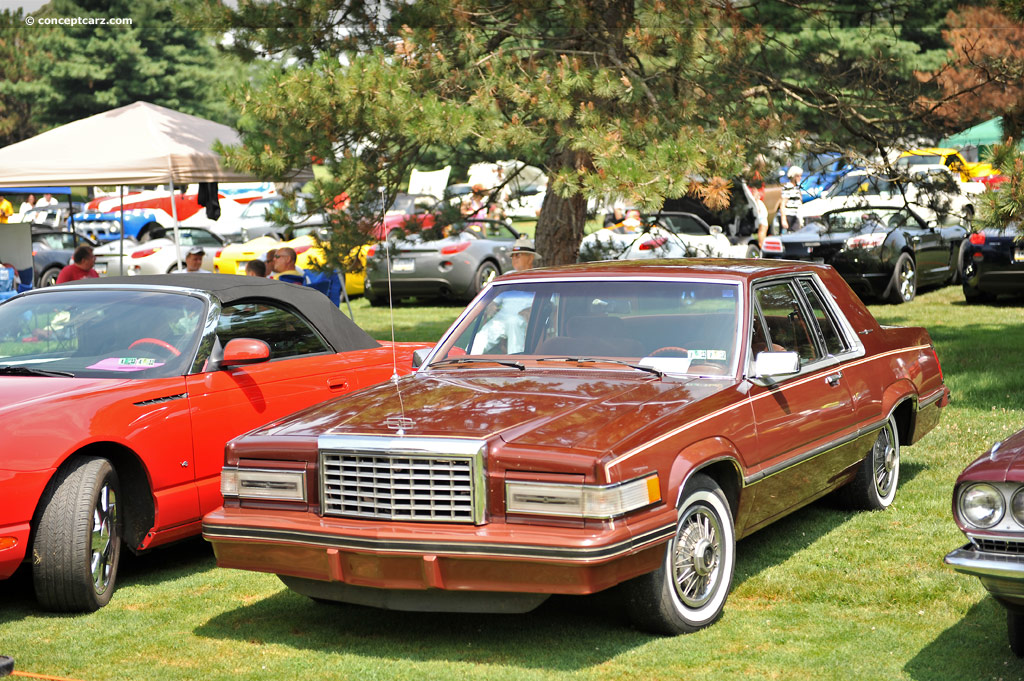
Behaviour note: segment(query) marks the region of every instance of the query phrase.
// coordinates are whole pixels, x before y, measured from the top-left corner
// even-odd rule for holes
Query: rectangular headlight
[[[582,518],[610,519],[661,501],[659,477],[655,474],[627,482],[603,486],[521,481],[505,481],[506,511],[512,513]]]
[[[305,472],[293,471],[258,469],[225,467],[222,471],[221,480],[221,492],[224,497],[266,499],[296,501],[306,501]]]

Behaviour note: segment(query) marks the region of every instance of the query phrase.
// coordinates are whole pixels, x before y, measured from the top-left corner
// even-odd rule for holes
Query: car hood
[[[1002,441],[994,444],[992,448],[966,467],[958,479],[958,483],[963,481],[1016,482],[1024,482],[1024,429]]]
[[[120,387],[126,384],[140,382],[115,379],[97,379],[31,376],[0,376],[0,418],[15,419],[15,413],[36,407],[53,411],[55,421],[59,420],[61,407],[56,403],[61,402],[72,402],[80,398],[92,396],[101,391]],[[16,421],[5,420],[6,428],[11,428]]]
[[[599,452],[614,450],[616,445],[627,446],[645,430],[678,426],[683,421],[679,413],[699,400],[721,393],[734,383],[734,379],[659,379],[632,371],[548,369],[531,368],[524,372],[464,369],[449,372],[429,371],[377,386],[298,413],[254,431],[253,435],[316,437],[325,434],[396,435],[400,427],[406,436],[420,436],[483,439],[498,435],[504,442],[523,446],[562,447]]]

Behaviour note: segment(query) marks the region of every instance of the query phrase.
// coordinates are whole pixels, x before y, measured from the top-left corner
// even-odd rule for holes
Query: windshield
[[[183,374],[188,366],[202,328],[205,304],[201,299],[186,295],[160,292],[87,290],[74,287],[67,290],[49,290],[42,294],[18,296],[0,306],[0,367],[18,366],[71,373],[78,377],[137,378],[160,378]]]
[[[884,195],[899,194],[898,184],[886,178],[858,174],[856,175],[847,175],[834,186],[828,193],[828,197],[837,197],[867,195]]]
[[[522,359],[534,357],[626,358],[670,373],[733,374],[737,357],[737,320],[740,307],[738,286],[730,283],[706,281],[615,281],[539,282],[495,285],[477,301],[432,361],[479,356]]]
[[[843,211],[836,211],[826,214],[823,218],[829,231],[868,233],[882,231],[886,232],[896,228],[911,227],[918,227],[917,221],[908,211],[902,208],[879,208],[873,207],[869,209],[858,209]]]
[[[927,155],[914,155],[902,156],[896,160],[896,165],[904,167],[914,165],[939,165],[943,164],[943,156],[935,154],[929,154]]]

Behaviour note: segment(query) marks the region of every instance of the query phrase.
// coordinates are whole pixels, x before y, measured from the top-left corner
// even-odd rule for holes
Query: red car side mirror
[[[270,348],[268,344],[261,340],[249,338],[237,338],[229,341],[225,347],[220,366],[224,368],[259,363],[270,359]]]

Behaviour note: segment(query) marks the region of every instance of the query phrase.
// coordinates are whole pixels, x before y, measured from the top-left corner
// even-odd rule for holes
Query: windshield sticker
[[[692,349],[687,352],[689,359],[719,360],[723,361],[727,359],[727,352],[723,350],[710,350]]]
[[[160,362],[152,358],[138,357],[140,358],[107,358],[86,368],[93,369],[112,371],[138,371],[163,366],[165,362]]]

